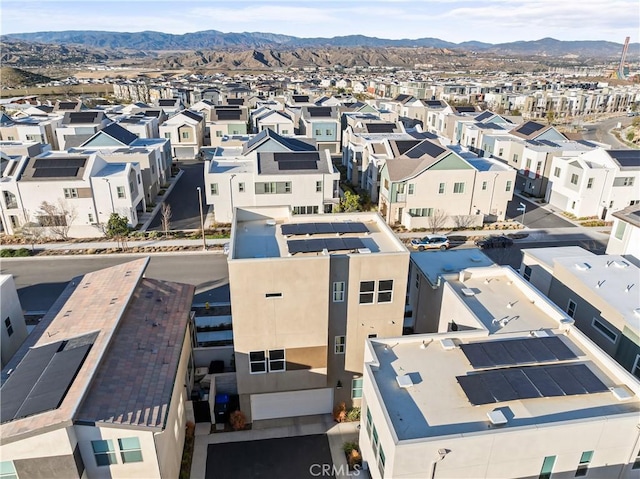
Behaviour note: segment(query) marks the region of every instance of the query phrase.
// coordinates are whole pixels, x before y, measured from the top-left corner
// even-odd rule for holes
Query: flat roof
[[[494,265],[494,262],[479,249],[453,249],[455,250],[439,251],[412,252],[410,256],[411,260],[433,286],[436,284],[440,276],[453,274],[470,267],[486,267]]]
[[[370,253],[384,253],[407,252],[407,249],[383,221],[377,213],[369,212],[305,215],[293,215],[287,206],[273,207],[237,208],[234,217],[234,224],[232,230],[230,259],[271,258],[285,257],[298,258],[321,255],[324,253],[302,253],[290,254],[287,242],[291,240],[304,238],[288,237],[282,233],[282,224],[361,222],[368,228],[368,233],[348,233],[342,237],[359,238]],[[337,238],[335,232],[325,234],[314,234],[313,239]],[[336,254],[346,254],[342,251]]]
[[[589,256],[595,256],[595,254],[579,246],[568,246],[564,247],[555,247],[533,248],[522,249],[521,252],[525,255],[529,256],[535,259],[550,270],[552,270],[554,260],[559,257],[569,258],[573,258]]]
[[[399,441],[431,438],[458,434],[488,432],[495,428],[506,429],[525,426],[534,426],[577,419],[598,418],[620,414],[630,414],[637,415],[640,411],[640,400],[636,395],[625,401],[619,401],[610,391],[587,394],[519,399],[473,406],[455,377],[473,373],[473,367],[459,345],[464,343],[477,342],[484,344],[497,340],[496,336],[483,336],[458,332],[433,335],[414,335],[407,337],[369,340],[374,354],[373,362],[365,365],[366,374],[370,374],[381,398],[380,402]],[[578,358],[561,362],[568,365],[583,364],[608,388],[621,385],[620,378],[609,369],[618,367],[602,353],[603,360],[570,336],[561,335],[557,336]],[[486,414],[500,408],[508,422],[502,426],[492,426]],[[397,377],[407,375],[413,384],[406,387],[400,387]],[[513,339],[530,337],[528,332],[510,335]],[[441,339],[450,339],[451,350],[444,348]],[[519,368],[523,365],[515,365],[508,368]],[[550,335],[554,335],[554,331],[547,331]]]

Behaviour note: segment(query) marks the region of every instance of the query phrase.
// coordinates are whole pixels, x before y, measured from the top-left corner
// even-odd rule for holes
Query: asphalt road
[[[609,132],[616,127],[619,122],[624,126],[628,126],[632,122],[633,118],[624,116],[605,120],[596,124],[585,124],[584,127],[586,131],[583,132],[583,138],[586,140],[598,141],[606,144],[610,144],[613,149],[628,149],[628,147],[619,141],[618,141],[616,137]]]
[[[198,203],[198,198],[197,187],[202,187],[202,193],[203,211],[206,215],[207,207],[205,202],[204,177],[204,162],[192,160],[194,161],[178,161],[179,167],[183,170],[183,174],[165,201],[171,206],[172,215],[170,230],[200,229],[201,225],[200,218],[200,211]],[[147,230],[161,230],[161,215],[159,211]]]
[[[524,222],[525,226],[536,229],[543,228],[560,228],[575,227],[575,225],[552,213],[533,202],[518,196],[514,195],[513,199],[508,203],[507,207],[506,218],[515,220],[522,224],[522,212],[516,209],[520,207],[520,203],[524,203],[526,207]]]
[[[2,259],[1,273],[14,275],[14,277],[23,309],[27,311],[47,311],[72,278],[94,271],[129,261],[143,255],[126,255],[128,256],[92,257],[83,257],[71,256],[48,259]],[[229,302],[229,295],[227,258],[220,253],[201,254],[152,255],[146,271],[147,277],[196,285],[196,295],[193,303],[216,302]]]

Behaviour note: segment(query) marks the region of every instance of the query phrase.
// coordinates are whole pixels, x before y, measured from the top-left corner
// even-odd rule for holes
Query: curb
[[[173,181],[166,190],[164,196],[163,194],[162,201],[156,204],[156,205],[150,214],[151,214],[150,218],[143,224],[139,231],[146,232],[150,225],[153,221],[160,210],[165,200],[169,195],[185,171],[181,169],[179,173],[176,176]]]
[[[25,260],[41,260],[58,259],[81,258],[97,258],[134,257],[159,256],[174,256],[178,253],[181,255],[223,255],[223,249],[216,250],[198,251],[149,252],[129,253],[88,254],[70,254],[44,255],[20,257],[12,257],[2,258],[2,263],[7,262]]]

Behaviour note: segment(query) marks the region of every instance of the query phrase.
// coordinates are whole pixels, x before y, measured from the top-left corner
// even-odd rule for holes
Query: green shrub
[[[359,450],[359,448],[358,443],[354,441],[349,441],[351,442],[345,442],[343,446],[343,450],[347,455],[351,453],[351,451],[355,450]]]
[[[12,249],[3,249],[1,250],[0,251],[0,257],[13,257],[14,255],[14,250]]]
[[[361,412],[361,408],[359,407],[354,407],[347,411],[346,417],[347,421],[358,421],[360,420]]]
[[[27,257],[31,255],[31,253],[29,249],[25,248],[21,248],[17,250],[16,249],[13,256],[16,257]]]

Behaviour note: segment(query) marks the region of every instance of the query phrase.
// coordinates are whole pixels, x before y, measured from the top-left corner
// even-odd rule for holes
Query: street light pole
[[[202,236],[203,246],[203,250],[206,251],[207,249],[205,234],[204,225],[204,220],[202,203],[202,199],[201,188],[197,186],[198,195],[198,199],[200,215],[201,224]]]
[[[517,211],[522,211],[522,218],[521,222],[524,228],[525,225],[524,220],[525,220],[526,206],[523,202],[519,203],[520,208],[517,208]]]
[[[105,178],[102,179],[108,184],[108,187],[110,199],[112,210],[112,214],[115,213],[115,210],[113,197],[109,179]]]

